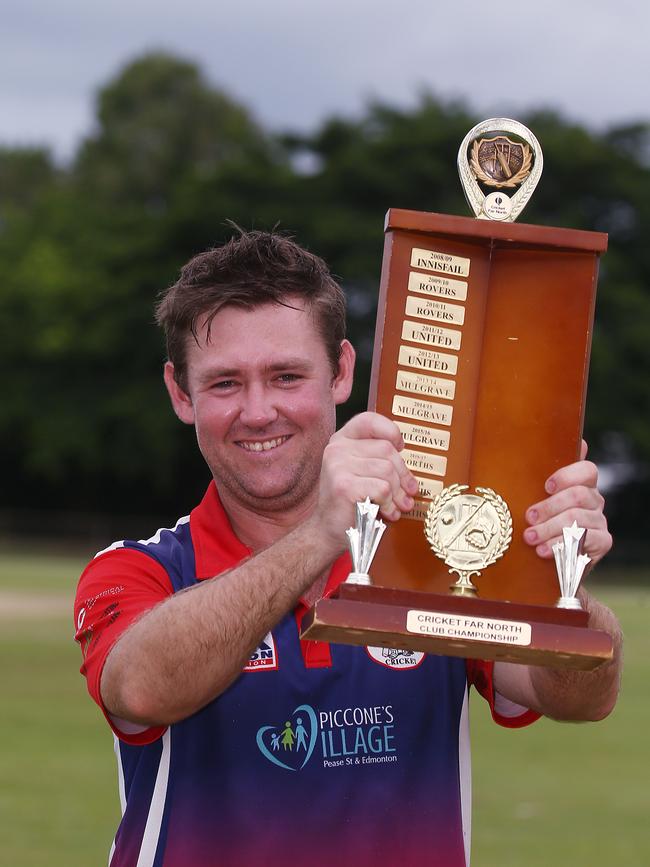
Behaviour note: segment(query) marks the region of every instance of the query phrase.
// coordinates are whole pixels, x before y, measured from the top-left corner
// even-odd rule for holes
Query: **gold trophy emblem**
[[[509,546],[512,538],[512,519],[507,504],[496,492],[489,488],[475,487],[476,494],[467,494],[468,485],[453,484],[440,492],[429,506],[424,527],[426,537],[434,553],[450,567],[449,572],[459,575],[459,580],[450,587],[453,594],[475,596],[478,592],[470,579],[502,556]]]
[[[541,146],[532,132],[522,124],[509,118],[491,118],[478,124],[469,131],[460,146],[457,159],[460,178],[467,199],[477,218],[511,222],[515,220],[529,200],[542,173],[543,161]]]
[[[526,144],[513,141],[506,136],[497,136],[492,138],[476,140],[472,145],[471,151],[470,166],[476,178],[488,186],[498,188],[515,188],[525,180],[530,173],[532,161],[532,149]]]

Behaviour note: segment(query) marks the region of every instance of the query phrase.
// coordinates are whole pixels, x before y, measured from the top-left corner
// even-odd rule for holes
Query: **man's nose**
[[[244,393],[240,417],[241,422],[251,427],[261,428],[275,421],[279,415],[273,397],[272,391],[261,384],[256,384],[248,387]]]

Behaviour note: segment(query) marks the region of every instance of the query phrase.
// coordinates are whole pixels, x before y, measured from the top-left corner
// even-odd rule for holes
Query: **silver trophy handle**
[[[571,609],[582,609],[582,606],[576,595],[586,568],[591,560],[589,556],[583,553],[586,529],[578,527],[575,521],[572,526],[563,529],[563,541],[555,543],[552,547],[557,571],[561,594],[556,607]]]
[[[380,508],[366,497],[365,501],[356,503],[356,526],[345,531],[346,533],[353,564],[353,570],[346,579],[346,583],[368,585],[372,584],[369,572],[370,565],[374,557],[386,527],[383,521],[376,519]]]

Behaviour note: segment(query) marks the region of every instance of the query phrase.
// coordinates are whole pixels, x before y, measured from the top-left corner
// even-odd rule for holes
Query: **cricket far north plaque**
[[[561,594],[553,560],[543,560],[522,539],[525,509],[545,497],[544,481],[556,469],[579,459],[599,257],[607,248],[606,234],[513,223],[540,177],[542,160],[540,145],[530,131],[511,119],[492,119],[474,127],[460,146],[458,164],[466,196],[478,219],[393,209],[386,215],[384,252],[368,408],[395,420],[406,444],[402,456],[420,484],[415,511],[385,529],[367,576],[357,576],[311,608],[303,620],[302,638],[589,670],[612,657],[612,644],[608,634],[587,627],[587,612],[557,606]],[[367,524],[371,518],[358,508],[358,519]]]

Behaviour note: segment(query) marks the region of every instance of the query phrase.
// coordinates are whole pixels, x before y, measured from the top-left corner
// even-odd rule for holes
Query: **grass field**
[[[626,634],[626,667],[622,695],[615,713],[602,723],[587,725],[558,724],[544,720],[523,731],[503,731],[492,723],[480,699],[473,700],[474,808],[473,867],[571,867],[620,865],[644,867],[650,863],[650,694],[648,686],[650,679],[650,572],[646,584],[637,577],[634,585],[608,583],[598,588],[598,595],[618,612]],[[0,655],[2,698],[0,717],[0,864],[7,867],[93,867],[106,864],[108,848],[118,820],[117,786],[111,735],[87,695],[79,673],[80,655],[71,638],[71,616],[67,610],[82,563],[81,559],[23,554],[0,554]]]

